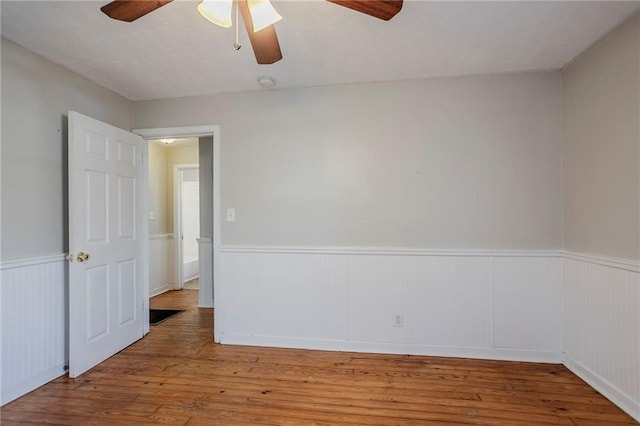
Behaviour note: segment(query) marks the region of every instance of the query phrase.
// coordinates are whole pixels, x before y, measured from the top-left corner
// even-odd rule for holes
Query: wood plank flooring
[[[76,379],[60,378],[3,407],[0,411],[1,424],[130,425],[150,423],[201,425],[362,425],[564,425],[577,426],[638,424],[631,418],[561,365],[556,365],[427,357],[347,353],[215,345],[212,340],[212,309],[196,309],[197,291],[183,290],[160,295],[151,300],[151,307],[184,309],[188,310],[152,328],[146,337]]]

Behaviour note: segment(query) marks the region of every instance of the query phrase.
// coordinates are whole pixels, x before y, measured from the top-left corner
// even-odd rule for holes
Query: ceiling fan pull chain
[[[235,12],[235,19],[236,23],[235,28],[235,41],[233,45],[234,50],[239,50],[242,46],[239,42],[238,32],[239,24],[239,5],[237,0],[235,3],[236,8]]]

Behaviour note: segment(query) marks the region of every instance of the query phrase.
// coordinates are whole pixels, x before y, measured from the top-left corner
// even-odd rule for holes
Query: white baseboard
[[[199,278],[199,275],[196,271],[196,273],[183,279],[183,284],[193,280]]]
[[[640,403],[632,400],[623,392],[615,386],[586,367],[570,359],[566,359],[562,362],[566,367],[596,390],[631,416],[640,423]]]
[[[166,284],[168,285],[164,286],[154,289],[150,290],[150,296],[148,297],[154,297],[158,295],[162,294],[171,290],[173,286],[171,285],[173,284]]]
[[[516,361],[561,364],[562,360],[561,354],[555,352],[494,348],[495,349],[437,346],[410,344],[388,343],[379,343],[322,339],[303,339],[274,336],[263,336],[232,334],[220,335],[220,343],[224,344],[254,346],[278,347],[285,348],[348,352],[376,353],[465,358],[510,361]]]
[[[198,307],[201,308],[214,308],[214,304],[213,299],[206,299],[204,300],[199,300]]]

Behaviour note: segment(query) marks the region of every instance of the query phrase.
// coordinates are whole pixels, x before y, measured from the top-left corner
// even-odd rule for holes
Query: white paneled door
[[[74,112],[69,112],[69,289],[69,377],[76,377],[142,337],[144,322],[142,254],[143,246],[142,229],[137,221],[142,205],[142,139],[138,136]]]

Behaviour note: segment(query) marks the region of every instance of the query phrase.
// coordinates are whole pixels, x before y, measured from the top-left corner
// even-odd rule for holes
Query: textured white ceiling
[[[257,65],[243,26],[240,26],[240,39],[244,46],[240,51],[233,50],[234,30],[219,28],[198,15],[195,1],[175,1],[130,24],[108,19],[98,8],[109,1],[4,1],[0,3],[2,36],[98,83],[132,100],[166,98],[252,90],[260,90],[256,77],[263,75],[273,76],[280,88],[424,78],[438,76],[549,70],[561,68],[586,48],[639,8],[640,2],[524,2],[438,2],[406,0],[402,11],[391,21],[385,22],[321,0],[274,0],[273,3],[284,19],[276,25],[284,59],[273,65]]]

